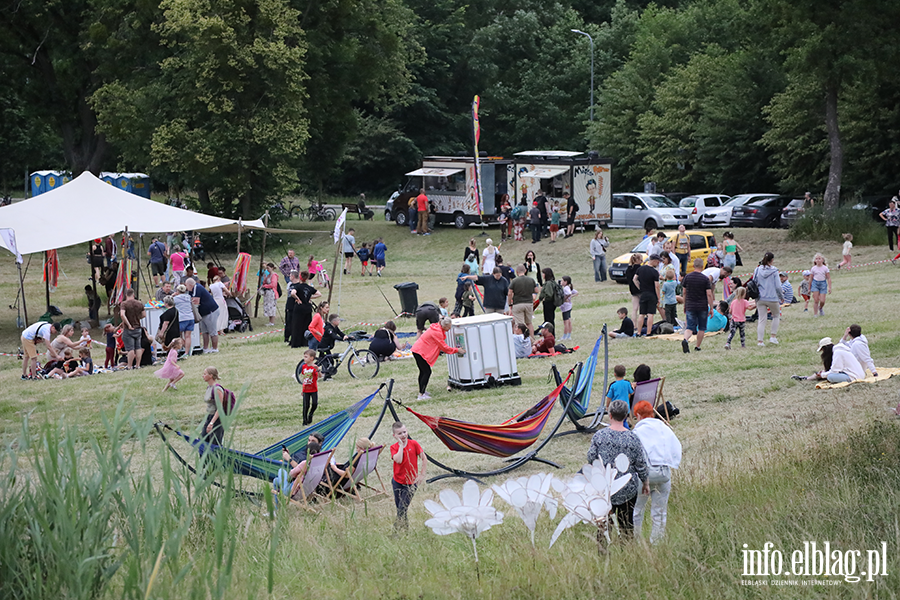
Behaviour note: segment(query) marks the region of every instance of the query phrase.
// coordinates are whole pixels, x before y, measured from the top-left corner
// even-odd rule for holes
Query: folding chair
[[[359,487],[364,487],[375,492],[372,496],[387,495],[386,489],[377,470],[377,461],[384,445],[373,447],[363,453],[357,453],[351,461],[351,465],[334,485],[329,482],[330,491],[333,496],[339,494],[353,497],[360,501],[364,500],[359,492]],[[373,471],[377,477],[381,490],[366,483]]]
[[[656,378],[635,384],[631,409],[640,401],[646,401],[650,403],[656,413],[663,417],[663,420],[670,425],[670,419],[663,395],[663,386],[665,381],[665,377],[660,378]]]
[[[333,450],[320,452],[309,457],[306,470],[301,482],[299,476],[294,482],[291,492],[291,502],[309,510],[313,510],[310,503],[311,498],[316,495],[316,489],[322,481],[324,474],[334,452],[334,448]],[[300,500],[295,500],[299,494]]]

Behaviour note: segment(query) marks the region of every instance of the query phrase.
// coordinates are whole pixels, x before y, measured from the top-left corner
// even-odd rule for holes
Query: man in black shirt
[[[540,228],[541,234],[542,236],[548,226],[548,201],[543,192],[539,190],[535,198],[540,212]]]
[[[658,255],[653,254],[648,258],[648,263],[639,267],[633,279],[635,285],[640,289],[639,304],[639,314],[636,329],[638,335],[649,335],[651,331],[655,314],[659,307],[659,278],[658,265],[660,260]],[[641,332],[646,317],[646,334]]]
[[[483,287],[483,302],[485,313],[505,313],[509,286],[509,282],[502,276],[502,272],[500,268],[495,266],[491,275],[485,275],[475,278],[471,276],[469,278],[474,278],[477,284]]]
[[[684,277],[682,283],[683,287],[684,307],[686,324],[684,330],[684,338],[682,342],[683,353],[690,353],[688,340],[695,332],[697,337],[695,351],[699,351],[707,326],[707,317],[715,302],[710,279],[703,272],[704,262],[702,258],[696,258],[693,263],[693,271]]]

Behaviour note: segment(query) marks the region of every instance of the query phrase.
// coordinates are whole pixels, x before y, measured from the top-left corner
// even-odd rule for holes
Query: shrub
[[[853,236],[853,242],[855,246],[868,245],[878,245],[883,243],[885,236],[883,224],[875,222],[868,211],[842,207],[836,210],[826,211],[817,206],[806,210],[803,216],[796,221],[789,230],[788,238],[792,240],[824,240],[842,243],[842,234],[850,232]]]

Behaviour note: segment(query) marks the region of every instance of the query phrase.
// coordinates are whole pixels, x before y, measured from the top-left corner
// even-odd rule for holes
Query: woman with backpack
[[[220,418],[218,407],[222,406],[224,414],[230,413],[234,404],[234,394],[222,386],[219,382],[219,375],[216,367],[206,367],[201,376],[208,386],[204,396],[207,412],[207,417],[201,430],[201,434],[205,442],[221,446],[223,441],[224,433],[224,427]]]
[[[769,342],[774,345],[779,343],[776,336],[780,322],[780,306],[783,300],[783,292],[778,274],[779,270],[773,265],[774,257],[773,252],[766,252],[758,267],[754,271],[752,281],[748,282],[747,289],[751,298],[755,295],[754,286],[758,289],[758,297],[757,301],[758,313],[757,334],[759,347],[765,346],[764,339],[767,317],[767,309],[772,315],[772,322]]]
[[[539,295],[538,299],[543,305],[544,322],[553,325],[555,332],[555,316],[556,308],[562,305],[564,298],[561,285],[555,279],[554,273],[551,268],[547,267],[542,269],[543,279],[544,282]]]

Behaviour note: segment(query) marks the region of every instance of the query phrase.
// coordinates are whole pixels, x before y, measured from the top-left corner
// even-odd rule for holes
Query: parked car
[[[647,252],[654,238],[647,238],[642,241],[629,252],[616,257],[608,268],[609,276],[618,283],[628,283],[624,275],[632,255],[639,253],[642,257],[642,261],[646,261],[648,257]],[[711,232],[694,230],[687,230],[686,234],[690,237],[691,251],[691,261],[697,258],[702,258],[705,264],[706,259],[716,246],[715,236]],[[667,239],[674,239],[678,232],[672,232]],[[688,272],[692,269],[689,265]]]
[[[707,227],[729,227],[731,223],[732,212],[734,208],[760,199],[777,197],[777,194],[741,194],[733,197],[720,207],[711,209],[702,215],[700,221],[701,225]]]
[[[612,219],[611,226],[616,227],[651,228],[655,229],[668,227],[676,228],[680,225],[691,226],[692,222],[689,214],[665,196],[658,194],[636,193],[622,193],[612,195]]]
[[[781,212],[793,198],[789,196],[777,196],[752,201],[740,206],[734,207],[731,217],[731,226],[738,227],[764,227],[775,228],[780,226]]]
[[[794,198],[782,210],[780,221],[780,226],[783,228],[788,228],[796,222],[810,206],[806,201],[805,198]]]
[[[689,211],[694,225],[698,224],[703,214],[715,208],[719,208],[731,198],[726,195],[702,194],[684,197],[679,203],[680,207]]]
[[[857,210],[864,210],[871,214],[874,220],[880,223],[883,223],[879,215],[888,208],[889,203],[893,196],[888,195],[886,196],[869,196],[861,198],[861,201],[851,206],[852,209]]]

